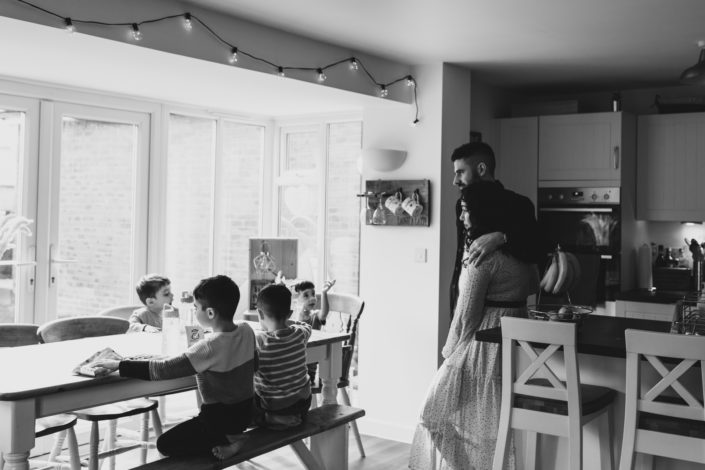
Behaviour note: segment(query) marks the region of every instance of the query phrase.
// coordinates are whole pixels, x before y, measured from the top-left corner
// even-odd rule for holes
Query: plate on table
[[[528,310],[529,314],[529,318],[540,320],[578,323],[591,314],[593,310],[591,307],[587,306],[567,304],[545,304],[529,306]]]

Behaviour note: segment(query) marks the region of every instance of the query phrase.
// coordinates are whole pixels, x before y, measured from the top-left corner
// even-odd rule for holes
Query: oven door
[[[538,221],[546,252],[550,252],[559,244],[563,250],[578,253],[605,254],[609,255],[619,254],[621,242],[620,237],[620,206],[603,206],[564,206],[556,207],[544,206],[538,208]]]

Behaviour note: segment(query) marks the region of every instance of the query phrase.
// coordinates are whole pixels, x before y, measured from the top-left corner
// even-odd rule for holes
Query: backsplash
[[[644,243],[649,244],[653,242],[657,245],[664,245],[664,247],[683,248],[684,255],[690,266],[692,258],[684,239],[694,239],[701,243],[705,242],[705,225],[689,224],[684,224],[677,222],[636,221],[635,227],[634,248],[635,250]]]

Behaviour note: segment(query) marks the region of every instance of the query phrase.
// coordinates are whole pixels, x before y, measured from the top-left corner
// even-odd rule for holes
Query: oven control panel
[[[620,188],[616,187],[584,187],[580,188],[538,188],[538,203],[543,206],[550,205],[618,205],[620,202]]]

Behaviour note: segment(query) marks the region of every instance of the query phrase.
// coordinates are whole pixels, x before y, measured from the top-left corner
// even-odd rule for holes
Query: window
[[[358,293],[359,265],[359,223],[360,201],[356,196],[360,189],[361,180],[357,167],[357,161],[360,155],[362,132],[361,121],[346,122],[330,122],[322,125],[302,126],[285,126],[280,129],[279,173],[276,179],[277,193],[277,236],[298,238],[298,278],[312,280],[320,288],[326,279],[336,279],[336,289],[342,292]]]
[[[165,261],[164,274],[170,278],[173,292],[191,291],[200,279],[215,274],[227,274],[240,286],[242,298],[247,299],[246,289],[248,273],[249,238],[259,236],[261,229],[262,166],[264,154],[265,126],[217,118],[169,114],[167,170],[166,174]],[[243,310],[248,302],[241,301],[239,310]]]

